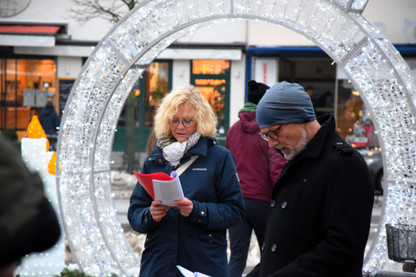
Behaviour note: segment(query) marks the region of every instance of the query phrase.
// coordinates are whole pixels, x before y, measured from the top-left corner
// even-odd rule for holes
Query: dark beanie
[[[269,90],[269,86],[259,82],[257,82],[254,80],[250,80],[248,83],[248,101],[257,105],[258,103],[265,93],[268,88]]]
[[[30,172],[24,163],[15,144],[0,135],[0,269],[6,267],[10,264],[19,260],[26,255],[35,252],[42,252],[52,247],[58,240],[61,234],[61,231],[57,216],[49,201],[45,196],[43,182],[38,174]]]
[[[276,124],[299,123],[309,122],[316,119],[316,117],[311,100],[311,99],[302,86],[296,83],[291,83],[284,81],[277,83],[268,89],[258,104],[256,112],[256,119],[260,128],[271,126]]]

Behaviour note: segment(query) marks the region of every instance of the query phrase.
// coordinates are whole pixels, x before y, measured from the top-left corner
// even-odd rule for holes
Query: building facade
[[[130,137],[134,142],[134,152],[144,153],[149,135],[152,129],[154,112],[160,99],[173,88],[191,84],[200,89],[212,106],[218,117],[217,136],[223,142],[228,129],[238,118],[237,113],[246,101],[246,82],[252,78],[272,86],[276,81],[288,80],[313,89],[312,97],[317,114],[333,113],[337,120],[337,130],[354,146],[377,146],[377,139],[370,115],[359,95],[346,76],[325,52],[300,34],[286,28],[268,23],[248,20],[229,20],[215,23],[185,35],[160,54],[150,65],[135,85],[120,116],[117,131],[114,136],[113,149],[115,153],[124,153]],[[114,24],[101,18],[91,19],[84,23],[77,22],[70,10],[73,4],[71,0],[21,0],[0,1],[0,64],[1,70],[0,131],[15,131],[19,139],[26,137],[26,129],[33,115],[39,114],[48,99],[53,101],[58,114],[62,116],[69,93],[85,62],[96,46]],[[416,73],[416,2],[412,0],[370,0],[363,15],[373,22],[396,47],[411,67]],[[117,155],[120,162],[123,155]]]

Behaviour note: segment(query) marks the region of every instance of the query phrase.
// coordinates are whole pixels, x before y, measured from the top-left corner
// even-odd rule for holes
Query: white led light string
[[[397,163],[406,158],[406,154],[411,154],[402,147],[399,148],[395,142],[401,138],[410,138],[415,136],[414,131],[415,129],[414,118],[410,112],[412,108],[407,105],[406,97],[395,94],[394,85],[398,87],[401,79],[398,73],[389,69],[392,65],[382,51],[379,59],[382,64],[377,67],[370,62],[376,60],[376,52],[372,55],[368,54],[367,62],[364,58],[359,62],[352,68],[349,68],[348,63],[344,67],[352,75],[366,75],[366,78],[355,77],[353,80],[355,87],[361,87],[365,96],[363,99],[368,107],[379,107],[371,111],[379,133],[386,139],[381,141],[383,152],[383,156],[385,179],[388,185],[388,190],[386,194],[385,210],[379,223],[378,236],[373,244],[373,246],[366,258],[365,270],[374,273],[378,269],[385,268],[391,270],[398,270],[399,265],[388,260],[386,253],[386,243],[384,226],[387,222],[392,223],[409,223],[414,222],[413,212],[409,212],[410,217],[399,219],[402,212],[397,209],[398,205],[404,201],[403,198],[414,199],[407,194],[398,193],[404,197],[398,198],[392,195],[389,198],[390,191],[397,191],[397,186],[391,181],[406,174],[404,170],[400,170],[400,168],[404,169],[406,163],[397,166],[395,170],[390,169],[385,165]],[[392,126],[394,119],[399,120],[403,118],[410,118],[405,125],[403,120],[398,124],[402,127],[391,130],[385,126]],[[374,71],[374,67],[380,69],[372,74],[376,76],[384,74],[385,76],[376,80],[376,82],[369,82],[368,73]],[[365,88],[368,84],[383,87],[387,95],[380,94],[376,89]],[[400,113],[393,113],[395,108],[405,105]],[[389,99],[401,101],[401,104],[397,105],[393,102],[387,102]],[[384,120],[391,123],[379,125],[380,119]],[[395,158],[394,150],[397,151],[402,155]],[[354,63],[354,58],[351,58],[350,62]],[[394,134],[401,130],[402,134]],[[399,187],[405,187],[407,184],[403,184]],[[371,50],[378,47],[370,47]],[[414,160],[408,163],[414,163]]]
[[[400,221],[407,221],[414,218],[405,212],[414,211],[409,197],[415,193],[407,186],[414,176],[405,179],[406,168],[414,167],[414,156],[407,152],[416,149],[414,139],[400,137],[414,134],[414,116],[414,100],[408,90],[415,88],[414,79],[403,59],[390,49],[394,47],[359,14],[368,1],[284,0],[267,1],[227,0],[219,1],[209,0],[158,0],[146,2],[132,11],[108,33],[87,61],[72,91],[65,110],[59,139],[57,180],[61,211],[65,229],[71,249],[79,265],[87,274],[103,276],[113,273],[125,276],[139,275],[139,261],[131,249],[117,220],[111,195],[110,160],[114,132],[123,104],[135,82],[145,67],[176,39],[197,28],[218,20],[243,19],[260,20],[287,27],[303,35],[316,43],[336,62],[341,64],[371,110],[376,126],[389,126],[389,130],[380,132],[380,141],[389,155],[394,147],[394,141],[388,137],[397,129],[407,128],[392,137],[401,138],[400,152],[393,155],[399,164],[391,167],[392,160],[387,157],[385,173],[389,181],[389,193],[400,195],[405,204],[400,210]],[[379,235],[366,259],[366,270],[373,272],[384,268],[387,263],[384,235],[384,229],[380,228]],[[387,196],[386,202],[386,212],[382,219],[383,223],[397,221],[396,210],[389,207],[397,203]],[[390,79],[379,86],[367,87],[368,83],[377,84],[379,77],[372,66],[391,71],[386,73]],[[375,57],[361,53],[363,47],[369,47]],[[400,107],[393,109],[388,106],[388,101],[398,103]],[[374,111],[375,104],[381,104],[381,111]],[[389,112],[394,110],[395,118],[389,118]],[[366,72],[360,69],[358,65],[366,65]]]
[[[108,203],[112,204],[111,199],[106,199],[105,196],[111,195],[111,186],[108,185],[111,183],[110,172],[108,169],[95,169],[96,164],[94,161],[91,166],[91,173],[89,174],[90,188],[90,194],[92,197],[92,205],[96,222],[99,228],[98,229],[106,246],[112,244],[108,238],[111,236],[115,226],[110,227],[109,223],[115,224],[115,219],[116,213],[114,210],[113,205],[108,205]],[[125,72],[129,67],[128,61],[117,51],[111,43],[105,42],[102,45],[108,45],[109,49],[113,52],[124,67],[124,68],[120,65],[115,73],[116,75],[120,74],[120,79],[115,78],[118,82],[112,83],[109,91],[114,91],[118,87],[118,83],[122,80],[121,77],[125,75]],[[119,244],[112,247],[108,248],[113,261],[116,263],[107,268],[103,267],[99,267],[101,272],[114,272],[118,270],[117,268],[121,268],[121,272],[124,276],[126,273],[123,265],[117,257],[116,250],[119,250],[119,246],[124,244]],[[92,150],[90,153],[90,160],[95,161],[96,147],[98,145],[97,138],[101,130],[101,126],[106,126],[100,123],[99,128],[95,129],[92,140],[97,142],[96,144],[92,146]],[[102,122],[106,108],[102,108],[98,116],[99,122]],[[107,107],[108,103],[107,101],[102,107]],[[108,201],[99,201],[100,197],[104,200],[110,200]],[[120,226],[118,234],[122,229]],[[107,96],[106,101],[110,100]],[[106,222],[106,225],[101,223]]]

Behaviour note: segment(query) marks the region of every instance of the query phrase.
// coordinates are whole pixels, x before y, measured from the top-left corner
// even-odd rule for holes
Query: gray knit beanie
[[[260,128],[266,127],[277,124],[300,123],[309,122],[316,119],[316,117],[311,100],[310,98],[301,85],[284,81],[277,83],[268,89],[258,104],[256,114],[256,118]]]

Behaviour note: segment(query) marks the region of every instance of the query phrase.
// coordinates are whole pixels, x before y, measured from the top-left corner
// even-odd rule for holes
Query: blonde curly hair
[[[163,136],[171,139],[172,135],[170,128],[170,122],[178,110],[178,107],[183,104],[190,104],[193,106],[195,113],[194,119],[197,124],[197,131],[203,136],[216,136],[216,126],[217,120],[214,112],[211,106],[204,97],[199,90],[192,86],[187,87],[180,87],[173,90],[163,98],[157,110],[155,117],[155,123],[154,130],[157,137]]]

